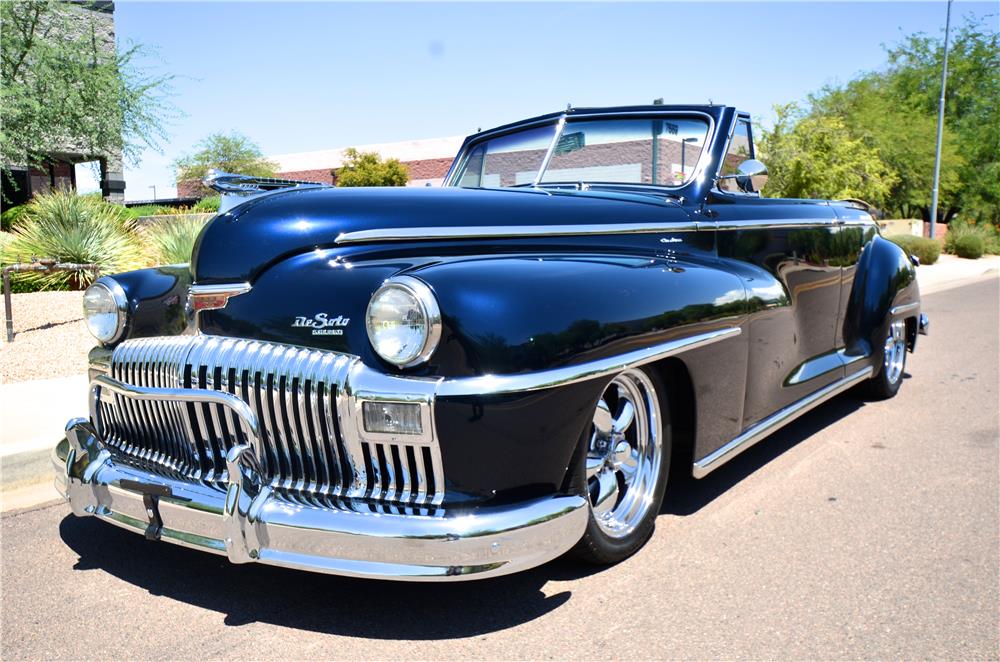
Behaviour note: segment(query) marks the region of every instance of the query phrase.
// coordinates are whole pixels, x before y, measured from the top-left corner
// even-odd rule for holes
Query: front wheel
[[[886,399],[894,397],[898,392],[902,382],[905,368],[907,351],[906,342],[905,321],[899,320],[891,323],[886,337],[883,344],[883,352],[882,363],[879,373],[873,377],[865,384],[866,388],[865,394],[872,399]]]
[[[595,408],[589,436],[585,436],[587,452],[583,468],[590,505],[590,515],[586,531],[575,550],[577,556],[589,562],[607,564],[619,562],[637,551],[651,535],[662,500],[669,470],[671,443],[671,428],[662,380],[654,373],[639,369],[630,369],[616,375],[605,389]]]

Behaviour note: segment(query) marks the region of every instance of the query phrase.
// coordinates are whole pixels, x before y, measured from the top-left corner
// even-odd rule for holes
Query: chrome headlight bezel
[[[88,287],[84,294],[83,311],[85,323],[89,332],[103,345],[111,345],[120,340],[124,334],[129,312],[128,300],[124,290],[120,284],[111,277],[101,277]],[[96,332],[90,321],[92,313],[87,307],[86,302],[87,293],[95,289],[104,292],[112,304],[117,315],[116,323],[112,334],[104,338]]]
[[[437,300],[429,286],[419,279],[409,276],[395,276],[386,280],[373,294],[366,309],[365,326],[369,341],[376,354],[384,360],[400,368],[413,367],[427,362],[438,346],[442,332],[441,312]],[[376,336],[376,330],[372,329],[371,321],[372,305],[388,290],[398,290],[411,297],[421,310],[425,323],[423,344],[415,354],[397,359],[391,356],[387,356],[380,351]]]

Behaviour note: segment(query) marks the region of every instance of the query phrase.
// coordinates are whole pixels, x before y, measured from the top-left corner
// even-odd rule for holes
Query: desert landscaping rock
[[[11,344],[5,340],[6,318],[0,331],[4,339],[0,347],[0,383],[4,383],[69,376],[85,373],[87,369],[87,354],[94,345],[94,340],[87,330],[82,317],[82,291],[68,292],[45,292],[12,294],[12,302],[15,337]]]

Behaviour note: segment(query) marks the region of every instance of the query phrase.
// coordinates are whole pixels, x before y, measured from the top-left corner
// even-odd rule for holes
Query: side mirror
[[[723,190],[747,193],[759,193],[768,180],[768,171],[766,166],[761,162],[755,159],[751,159],[741,163],[737,168],[737,173],[718,177],[718,183]]]

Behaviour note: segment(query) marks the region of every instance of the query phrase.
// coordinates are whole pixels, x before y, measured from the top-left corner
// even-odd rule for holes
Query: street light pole
[[[939,103],[936,150],[933,181],[929,234],[930,238],[936,238],[936,223],[938,203],[939,186],[944,114],[945,108],[945,97],[948,67],[948,56],[950,21],[950,13],[952,0],[948,0],[947,4],[946,23],[941,84],[941,91]]]
[[[155,202],[157,198],[156,191],[156,187],[157,186],[153,185],[148,187],[153,190],[153,201]]]

